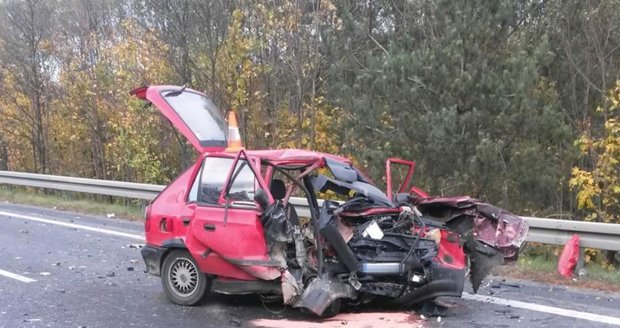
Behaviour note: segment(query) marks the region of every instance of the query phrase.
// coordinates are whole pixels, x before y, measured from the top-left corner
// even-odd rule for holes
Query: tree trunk
[[[6,144],[0,137],[0,170],[8,170],[8,149]]]
[[[617,261],[616,260],[616,251],[605,251],[605,258],[607,263],[615,266]]]

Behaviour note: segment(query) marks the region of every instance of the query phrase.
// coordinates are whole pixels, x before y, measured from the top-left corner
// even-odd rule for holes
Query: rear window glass
[[[162,92],[163,97],[196,136],[202,146],[207,147],[226,147],[226,132],[225,125],[218,108],[210,99],[203,95],[189,91],[184,91],[180,93],[175,93],[174,90],[167,90]]]

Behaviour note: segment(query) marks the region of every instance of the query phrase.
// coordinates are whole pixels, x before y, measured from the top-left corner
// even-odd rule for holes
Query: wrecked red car
[[[432,198],[410,184],[415,163],[394,159],[387,161],[387,194],[382,191],[346,158],[304,150],[246,150],[228,145],[238,132],[233,126],[228,132],[219,110],[207,96],[194,90],[176,86],[150,86],[133,90],[132,94],[153,104],[188,140],[200,154],[196,162],[178,177],[147,207],[145,224],[146,244],[141,251],[149,273],[160,276],[165,293],[173,302],[183,305],[197,305],[210,291],[227,294],[260,294],[279,299],[285,304],[325,317],[337,314],[343,301],[357,305],[374,299],[397,305],[411,305],[443,296],[461,296],[468,267],[475,289],[493,265],[515,258],[527,232],[527,225],[519,218],[505,211],[469,198]],[[407,173],[395,194],[392,190],[391,165],[404,165]],[[301,206],[300,199],[304,199],[307,206]]]

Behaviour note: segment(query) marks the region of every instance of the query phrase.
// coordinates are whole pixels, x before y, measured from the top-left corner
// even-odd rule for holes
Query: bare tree
[[[12,73],[15,83],[13,90],[26,96],[29,101],[29,106],[17,106],[22,115],[14,119],[23,120],[30,128],[29,141],[32,147],[33,161],[33,169],[38,172],[45,173],[48,169],[46,142],[48,107],[48,90],[50,78],[54,70],[54,65],[44,46],[52,30],[52,13],[47,1],[35,0],[22,0],[2,3],[0,9],[0,38],[4,44],[5,57],[0,64],[2,68]],[[15,94],[6,94],[2,97],[7,101],[15,102]]]

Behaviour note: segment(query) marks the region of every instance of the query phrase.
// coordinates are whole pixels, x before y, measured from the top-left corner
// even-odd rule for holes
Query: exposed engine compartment
[[[283,256],[271,255],[285,258],[288,270],[295,279],[289,295],[285,295],[285,303],[305,308],[319,315],[323,314],[336,299],[347,299],[363,302],[378,298],[395,305],[409,305],[442,296],[461,296],[467,268],[475,292],[493,266],[503,264],[505,260],[515,260],[527,232],[527,225],[518,217],[504,210],[468,197],[438,198],[400,197],[398,205],[392,204],[389,198],[344,164],[326,161],[335,178],[319,174],[305,178],[308,193],[316,199],[316,192],[331,192],[341,195],[354,195],[344,202],[324,201],[315,220],[301,221],[293,207],[277,201],[273,206],[280,209],[267,209],[263,216],[268,240],[273,240],[270,250],[281,251]],[[268,213],[283,213],[274,216]]]
[[[342,204],[325,200],[319,210],[318,221],[300,220],[292,206],[286,206],[280,201],[268,206],[261,217],[272,259],[284,259],[287,264],[286,278],[282,279],[283,300],[287,304],[308,309],[318,315],[323,315],[330,305],[338,299],[348,299],[363,303],[379,297],[392,304],[407,305],[441,296],[461,296],[466,266],[464,251],[457,234],[440,224],[423,219],[421,213],[414,207],[368,207],[363,205],[370,201],[367,197],[358,196]],[[332,182],[327,177],[322,180]]]

